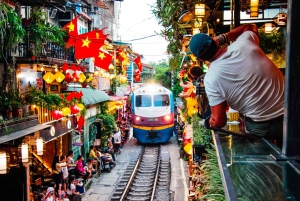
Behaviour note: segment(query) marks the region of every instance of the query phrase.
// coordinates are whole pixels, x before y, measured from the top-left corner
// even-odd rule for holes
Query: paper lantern
[[[76,105],[80,110],[81,112],[84,108],[84,105],[80,103],[76,104]]]
[[[86,82],[90,82],[93,78],[89,73],[87,76],[89,78],[86,78]]]
[[[195,113],[196,115],[198,111],[197,108],[191,107],[193,108],[189,108],[188,110],[188,114],[191,118]]]
[[[200,18],[205,17],[205,4],[201,3],[197,4],[195,4],[195,16],[198,17],[202,17]]]
[[[79,107],[75,105],[76,106],[71,106],[71,108],[70,109],[72,114],[78,114],[76,113],[80,112],[80,108]]]
[[[55,77],[56,81],[60,83],[61,82],[65,79],[65,75],[61,72],[59,71],[55,73]]]
[[[62,109],[62,114],[63,116],[67,116],[71,114],[71,112],[70,108],[66,107],[65,107],[63,108]]]
[[[51,112],[51,116],[56,120],[57,120],[63,117],[62,113],[63,112],[58,110],[54,110]]]
[[[70,83],[73,79],[72,75],[69,73],[68,72],[65,76],[65,81],[68,83]]]
[[[192,98],[188,97],[186,99],[185,97],[186,103],[187,110],[188,109],[192,108],[199,105],[198,104],[198,103],[196,98]]]
[[[84,117],[81,115],[79,118],[77,126],[78,131],[79,130],[81,130],[84,125]]]
[[[65,72],[69,69],[69,65],[66,63],[64,63],[62,67],[63,71]]]
[[[0,151],[0,174],[7,174],[9,172],[9,168],[10,158],[9,154],[4,151]]]
[[[44,150],[44,146],[45,140],[41,137],[40,137],[36,139],[36,149],[37,155],[43,155]]]
[[[22,163],[23,162],[25,163],[30,162],[31,156],[31,145],[30,147],[27,143],[24,143],[20,144],[18,148],[19,150],[19,155]]]
[[[85,75],[82,73],[79,75],[79,77],[78,81],[81,83],[85,81],[86,79]]]
[[[51,72],[47,72],[43,77],[44,81],[49,84],[53,82],[55,78],[55,77]]]
[[[193,150],[192,149],[192,143],[188,143],[185,147],[184,145],[184,150],[187,154],[191,155]]]
[[[72,76],[73,78],[73,82],[77,82],[78,81],[78,77],[76,73],[73,73]]]
[[[77,69],[78,68],[74,65],[76,64],[72,64],[71,69],[75,72]]]

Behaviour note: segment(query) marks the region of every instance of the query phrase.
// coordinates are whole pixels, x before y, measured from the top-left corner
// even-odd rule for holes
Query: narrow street
[[[116,166],[112,168],[110,173],[106,171],[102,172],[100,176],[92,178],[92,183],[90,188],[85,193],[82,200],[85,201],[109,201],[110,197],[123,173],[128,165],[130,160],[131,155],[139,152],[141,145],[138,144],[136,139],[132,137],[124,146],[121,151],[121,154],[116,155]],[[179,158],[179,149],[176,138],[177,137],[173,136],[167,145],[168,146],[171,158],[171,184],[170,184],[172,195],[174,201],[182,201],[187,200],[187,183],[186,178],[188,178],[187,173],[187,167],[186,162]]]

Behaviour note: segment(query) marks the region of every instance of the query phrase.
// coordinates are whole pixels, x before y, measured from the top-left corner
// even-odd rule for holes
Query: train
[[[136,87],[132,87],[131,103],[132,111],[132,117],[133,137],[135,137],[139,143],[144,144],[158,144],[167,143],[173,134],[174,124],[174,105],[173,96],[172,92],[168,89],[159,84],[141,84]]]

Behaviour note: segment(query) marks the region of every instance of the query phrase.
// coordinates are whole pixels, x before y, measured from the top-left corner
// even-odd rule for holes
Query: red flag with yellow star
[[[68,48],[75,45],[76,42],[75,37],[78,36],[77,22],[79,17],[81,16],[79,14],[78,16],[68,23],[62,28],[62,30],[66,30],[68,34],[67,39],[66,37],[66,41],[67,43],[66,48]]]
[[[99,67],[105,70],[108,70],[112,60],[112,55],[111,55],[100,50],[98,52],[98,56],[96,56],[94,57],[95,61],[94,60],[94,65]]]
[[[83,34],[77,36],[75,47],[75,58],[78,59],[82,59],[87,58],[94,57],[98,56],[98,52],[101,46],[103,46],[107,35],[105,35],[103,34],[103,30],[97,30],[95,31],[91,31],[87,33]]]
[[[138,68],[141,73],[142,71],[142,64],[140,56],[137,56],[134,60],[134,61]]]

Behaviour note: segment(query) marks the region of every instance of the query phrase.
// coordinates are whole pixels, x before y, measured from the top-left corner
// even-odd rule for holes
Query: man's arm
[[[229,41],[233,41],[237,39],[243,32],[248,31],[252,31],[258,36],[259,36],[258,29],[256,25],[254,24],[246,24],[239,26],[236,28],[226,33],[228,40]]]
[[[215,106],[211,106],[211,117],[209,121],[209,124],[212,126],[218,127],[222,127],[226,125],[227,121],[226,111],[227,103],[226,101],[223,102]]]

